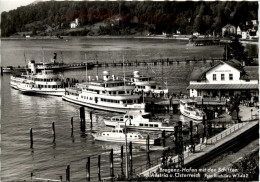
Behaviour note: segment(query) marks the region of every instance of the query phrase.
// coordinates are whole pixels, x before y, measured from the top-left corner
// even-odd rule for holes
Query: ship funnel
[[[133,72],[134,76],[135,77],[140,77],[139,71],[135,71]]]
[[[110,75],[109,71],[103,71],[103,79],[104,81],[108,81],[110,79]]]
[[[28,68],[30,69],[32,73],[36,73],[36,68],[35,61],[34,60],[30,60],[28,64]]]
[[[54,53],[53,62],[54,64],[57,58],[57,53]]]

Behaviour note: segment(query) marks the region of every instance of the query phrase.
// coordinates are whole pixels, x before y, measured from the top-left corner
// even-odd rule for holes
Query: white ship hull
[[[180,110],[181,114],[192,119],[200,121],[203,120],[203,116],[197,116],[194,114],[192,113],[195,111],[189,111],[185,109],[183,105],[180,105]]]
[[[111,137],[103,136],[99,136],[95,134],[92,134],[92,136],[93,136],[95,140],[107,142],[121,143],[125,143],[125,141],[126,143],[125,138]],[[145,145],[146,143],[146,139],[137,139],[129,138],[128,136],[127,140],[127,144],[128,143],[132,142],[134,144],[140,144]],[[149,144],[152,145],[154,144],[154,140],[149,140]]]
[[[168,132],[174,132],[174,127],[160,126],[160,127],[144,126],[142,126],[133,124],[131,125],[127,125],[127,128],[130,129],[142,130],[151,131],[162,131],[164,130]],[[124,128],[125,124],[123,123],[110,121],[108,120],[104,120],[105,125],[108,126],[113,127],[117,127],[119,125]]]
[[[39,89],[24,89],[20,87],[16,88],[24,94],[38,94],[47,95],[56,96],[60,96],[60,97],[64,95],[65,91],[65,87],[64,89],[43,89],[45,88]]]
[[[77,98],[66,95],[62,97],[63,100],[80,105],[96,109],[115,112],[121,113],[125,113],[130,110],[133,111],[140,111],[144,112],[145,106],[140,104],[141,107],[124,107],[119,105],[109,106],[106,105],[106,106],[99,104],[89,103],[78,100]]]

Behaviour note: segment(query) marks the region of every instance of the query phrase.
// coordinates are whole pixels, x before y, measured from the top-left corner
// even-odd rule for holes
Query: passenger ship
[[[135,92],[140,92],[149,93],[162,94],[166,94],[168,93],[168,89],[163,89],[157,85],[157,83],[152,77],[140,75],[138,70],[133,72],[133,77],[131,77],[131,81],[134,83],[135,87]]]
[[[146,144],[147,140],[147,139],[143,137],[140,133],[136,132],[131,132],[125,134],[124,129],[120,128],[114,128],[116,129],[112,129],[112,131],[105,131],[93,134],[91,135],[93,136],[95,140],[109,142],[125,143],[127,140],[127,143],[131,142],[134,144]],[[149,142],[150,145],[152,145],[154,144],[154,140],[150,139]]]
[[[66,88],[65,94],[62,98],[67,101],[77,104],[93,108],[98,109],[109,111],[113,111],[121,113],[125,113],[130,110],[141,111],[143,112],[145,108],[145,104],[141,102],[140,95],[136,95],[133,93],[134,85],[130,82],[123,80],[116,79],[113,74],[111,79],[108,71],[103,71],[103,80],[95,79],[91,81],[90,77],[88,82],[80,84],[76,84],[76,86],[72,88]]]
[[[36,72],[36,68],[34,64],[32,64],[30,68],[31,69],[31,73],[23,74],[19,76],[11,76],[10,84],[12,88],[17,89],[23,93],[26,94],[42,94],[47,95],[60,96],[64,95],[65,91],[64,82],[62,78],[57,74],[52,71],[54,70],[43,70],[39,73]]]
[[[168,126],[168,122],[150,121],[148,114],[149,113],[146,113],[130,112],[122,116],[115,116],[110,119],[112,120],[104,120],[105,125],[113,127],[118,127],[116,126],[124,127],[125,124],[129,129],[145,130],[152,131],[161,131],[166,130],[164,131],[172,132],[174,131],[174,127],[172,126]]]
[[[180,100],[180,110],[181,114],[192,119],[197,120],[203,120],[203,115],[205,115],[205,113],[201,110],[197,108],[196,107],[197,102],[193,100],[187,99],[184,99]]]

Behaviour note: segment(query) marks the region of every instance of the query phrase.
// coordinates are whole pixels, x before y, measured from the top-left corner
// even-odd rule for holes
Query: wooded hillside
[[[222,27],[229,23],[236,26],[245,24],[246,21],[250,20],[257,19],[258,3],[256,2],[170,2],[117,2],[74,2],[66,1],[60,2],[51,1],[47,2],[39,2],[7,12],[1,13],[1,36],[6,37],[19,32],[32,32],[32,34],[47,33],[56,30],[65,30],[70,28],[70,24],[75,18],[79,18],[80,27],[84,28],[82,36],[90,34],[92,30],[86,27],[102,22],[94,34],[103,35],[125,35],[145,31],[156,34],[160,34],[163,32],[170,33],[174,33],[178,30],[183,34],[190,34],[193,32],[198,32],[202,34],[212,34],[213,31],[219,33]],[[60,31],[61,35],[65,32]]]

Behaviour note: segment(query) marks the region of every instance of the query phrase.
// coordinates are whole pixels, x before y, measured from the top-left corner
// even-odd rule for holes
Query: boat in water
[[[168,89],[164,89],[158,86],[157,82],[155,81],[153,77],[148,76],[140,75],[139,71],[134,71],[133,74],[134,75],[127,78],[126,78],[134,83],[135,87],[134,91],[138,93],[142,93],[142,92],[149,95],[152,94],[162,94],[160,95],[168,94]]]
[[[201,120],[203,120],[203,115],[205,115],[205,113],[200,109],[195,106],[197,106],[197,102],[193,100],[189,99],[181,99],[180,102],[180,110],[181,114],[192,119],[200,121]]]
[[[105,131],[97,133],[92,133],[92,137],[93,136],[95,140],[107,142],[125,143],[127,140],[127,143],[131,142],[134,144],[146,144],[147,140],[146,138],[139,133],[137,132],[127,132],[126,135],[123,128],[114,128],[116,129],[112,129],[112,131]],[[150,139],[149,142],[150,145],[152,145],[154,144],[154,140]]]
[[[40,94],[47,95],[60,96],[64,95],[65,91],[64,82],[61,77],[57,74],[53,73],[53,71],[51,70],[42,70],[42,72],[41,73],[31,74],[26,74],[19,76],[11,76],[11,80],[10,83],[11,87],[17,89],[23,93],[26,94]]]
[[[65,91],[65,85],[62,76],[52,70],[41,70],[41,72],[37,72],[36,65],[31,62],[30,67],[30,71],[29,73],[29,69],[26,74],[16,75],[12,75],[10,78],[10,83],[11,87],[20,91],[25,94],[40,94],[47,95],[60,96],[64,95]]]
[[[142,100],[141,96],[134,94],[134,85],[130,82],[120,79],[116,79],[114,75],[110,76],[110,73],[107,71],[103,71],[103,79],[101,80],[97,77],[93,80],[89,75],[87,83],[77,83],[74,87],[66,88],[65,94],[62,98],[66,101],[96,109],[111,111],[122,113],[126,113],[126,111],[138,111],[144,112],[145,104],[141,102]]]
[[[148,113],[136,112],[130,112],[122,116],[115,116],[113,117],[109,120],[104,120],[105,125],[113,127],[117,127],[119,125],[120,127],[124,127],[124,125],[126,125],[128,129],[144,130],[153,131],[162,131],[164,130],[168,132],[172,132],[174,131],[174,127],[173,126],[169,126],[169,122],[165,120],[161,122],[162,121],[151,121],[151,120]]]

